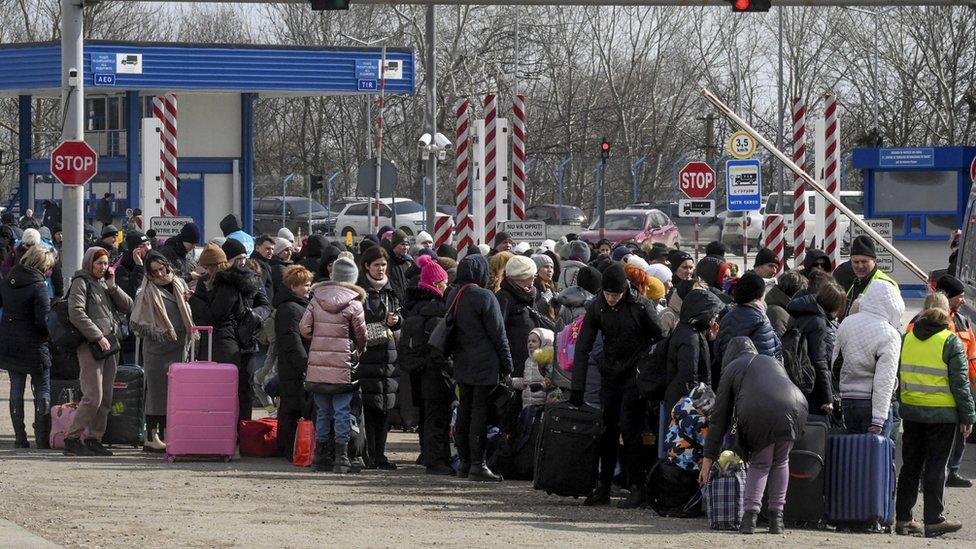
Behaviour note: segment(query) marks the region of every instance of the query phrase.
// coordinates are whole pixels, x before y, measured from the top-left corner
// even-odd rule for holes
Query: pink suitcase
[[[168,372],[167,420],[166,437],[166,460],[172,462],[178,457],[218,457],[230,462],[235,453],[237,442],[238,406],[238,370],[234,364],[219,364],[212,361],[195,361],[195,355],[191,345],[191,363],[172,363]],[[208,332],[209,359],[212,359],[213,327],[192,327],[193,331]]]
[[[49,436],[49,446],[53,449],[64,449],[64,441],[76,414],[78,404],[70,401],[69,403],[52,407],[50,412],[51,418],[51,426]]]

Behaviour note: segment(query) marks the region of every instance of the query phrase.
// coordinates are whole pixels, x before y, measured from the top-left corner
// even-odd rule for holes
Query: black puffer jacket
[[[322,258],[322,253],[328,245],[326,238],[321,235],[311,235],[308,239],[303,252],[303,256],[299,263],[313,273],[318,272]]]
[[[420,394],[424,400],[443,402],[449,402],[454,399],[453,389],[452,366],[451,361],[443,357],[438,353],[427,352],[423,358],[425,364],[419,374],[421,383]],[[408,288],[405,307],[407,318],[420,317],[423,321],[423,332],[427,338],[447,312],[447,305],[443,297],[426,288],[420,287]]]
[[[145,269],[144,265],[137,265],[134,260],[131,251],[126,250],[123,254],[120,262],[115,272],[117,286],[123,290],[128,295],[134,299],[145,278]]]
[[[837,323],[817,302],[815,295],[807,294],[793,299],[786,309],[794,319],[801,336],[806,342],[807,352],[816,374],[815,383],[809,398],[810,411],[819,411],[822,406],[833,402],[830,362],[836,340]]]
[[[807,418],[807,403],[802,393],[788,377],[782,365],[771,357],[756,354],[756,348],[747,337],[735,337],[728,346],[722,368],[723,374],[716,395],[716,402],[709,419],[709,428],[704,447],[704,456],[716,461],[721,450],[725,433],[729,431],[735,418],[737,426],[736,445],[743,459],[748,460],[752,454],[773,443],[795,441],[801,433]]]
[[[722,357],[726,354],[726,348],[734,337],[745,336],[750,338],[760,354],[772,357],[781,362],[783,358],[781,341],[774,331],[766,316],[751,304],[733,306],[726,315],[721,318],[719,332],[715,340],[712,371],[712,383],[714,387],[720,382]]]
[[[387,248],[389,256],[388,273],[391,284],[399,299],[404,300],[406,290],[410,285],[407,273],[413,265],[414,261],[408,254],[403,257],[398,257],[392,249],[388,246],[389,240],[383,243]]]
[[[667,373],[668,385],[665,395],[665,405],[671,409],[678,400],[689,393],[693,386],[700,382],[711,384],[710,368],[711,364],[710,343],[706,337],[712,321],[717,317],[722,307],[721,302],[708,290],[697,289],[689,292],[683,301],[679,322],[671,333],[667,356]]]
[[[283,287],[282,279],[284,272],[288,267],[294,265],[294,262],[290,261],[285,261],[275,255],[269,262],[273,291],[275,296],[280,291],[289,289]]]
[[[263,322],[270,314],[270,304],[262,289],[260,280],[254,272],[239,265],[235,265],[216,274],[213,285],[207,292],[209,314],[214,330],[213,352],[215,361],[236,364],[241,353],[257,352],[256,336]]]
[[[395,338],[390,338],[385,345],[381,344],[366,348],[353,374],[354,379],[359,381],[364,405],[377,409],[390,410],[395,406],[397,393],[399,388],[397,362],[397,348]],[[364,307],[366,325],[373,323],[385,323],[388,314],[397,314],[401,320],[389,329],[395,331],[399,330],[403,313],[400,302],[389,280],[381,289],[376,289],[367,279],[367,275],[363,272],[357,285],[367,291]]]
[[[310,341],[301,337],[299,329],[300,321],[310,301],[296,296],[291,290],[278,292],[275,296],[275,339],[278,356],[277,363],[282,401],[282,406],[289,406],[292,414],[299,414],[303,411],[305,404],[304,380],[307,367]]]
[[[481,386],[493,386],[497,384],[501,375],[513,373],[512,356],[505,330],[505,325],[497,299],[490,291],[484,288],[488,279],[488,265],[484,255],[467,255],[458,265],[456,281],[457,287],[446,296],[445,303],[452,303],[457,292],[465,289],[459,300],[455,320],[453,360],[456,381],[463,384]]]
[[[174,269],[188,284],[190,288],[194,287],[193,279],[191,274],[196,268],[196,263],[193,258],[192,253],[186,251],[182,242],[175,238],[170,238],[166,242],[158,251],[170,262]]]
[[[501,313],[505,321],[505,329],[512,357],[514,370],[513,377],[523,377],[525,363],[528,356],[527,344],[529,333],[537,327],[533,316],[535,303],[537,290],[533,288],[527,292],[516,286],[506,277],[502,282],[500,289],[495,295],[499,303]]]
[[[608,305],[601,291],[586,307],[586,314],[576,343],[572,383],[572,391],[581,393],[585,390],[590,356],[598,333],[602,331],[604,338],[604,359],[617,362],[631,361],[639,352],[665,337],[665,332],[661,325],[654,305],[648,299],[630,289],[613,308]],[[629,382],[634,382],[634,376],[628,376]],[[612,382],[604,379],[602,384],[606,385]]]
[[[8,371],[35,376],[41,374],[43,370],[51,368],[51,357],[48,344],[48,334],[46,319],[50,305],[44,274],[37,270],[17,263],[0,285],[0,307],[4,308],[0,325],[0,368]]]

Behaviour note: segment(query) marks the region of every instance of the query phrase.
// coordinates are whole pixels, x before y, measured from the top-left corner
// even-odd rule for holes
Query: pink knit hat
[[[419,285],[428,289],[437,291],[434,286],[436,283],[448,280],[448,273],[440,266],[436,260],[426,255],[420,255],[416,260],[421,270]]]

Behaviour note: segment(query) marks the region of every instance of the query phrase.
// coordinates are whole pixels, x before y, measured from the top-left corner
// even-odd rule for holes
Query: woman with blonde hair
[[[487,288],[494,293],[498,292],[505,277],[505,269],[508,262],[513,256],[512,252],[504,251],[496,254],[488,258],[489,274],[489,279]]]

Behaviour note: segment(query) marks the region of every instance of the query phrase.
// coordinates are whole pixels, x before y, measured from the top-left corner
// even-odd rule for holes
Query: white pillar
[[[61,0],[61,111],[65,114],[62,133],[62,141],[73,140],[84,141],[84,71],[83,48],[83,7],[81,3],[73,0]],[[63,187],[63,207],[62,214],[63,239],[62,251],[63,271],[66,287],[70,283],[70,279],[82,264],[84,240],[84,226],[83,219],[85,186],[73,185]],[[75,71],[77,81],[74,86],[69,86],[69,71]]]
[[[474,233],[473,238],[476,244],[485,243],[485,143],[486,133],[485,122],[482,118],[474,122],[474,136],[472,150],[473,171],[472,184],[472,204],[474,220]]]

